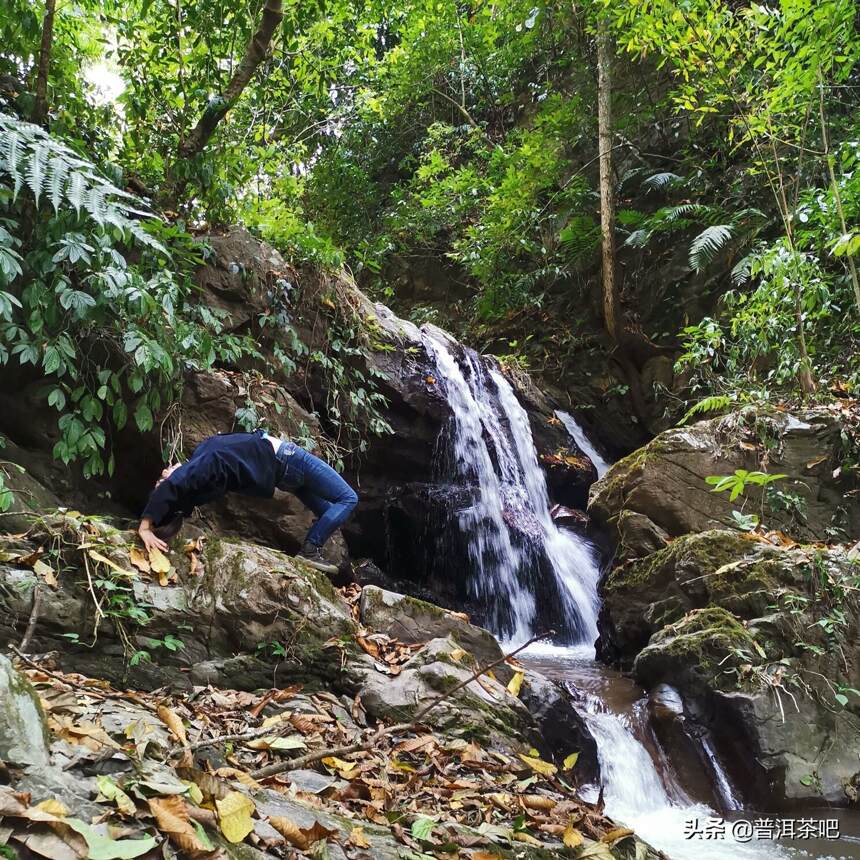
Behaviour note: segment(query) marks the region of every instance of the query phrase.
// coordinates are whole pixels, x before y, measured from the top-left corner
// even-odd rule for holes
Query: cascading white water
[[[483,433],[484,424],[488,423],[497,430],[497,421],[487,414],[487,405],[474,391],[477,386],[468,384],[460,367],[452,355],[443,333],[430,326],[425,326],[425,342],[435,361],[439,377],[443,380],[448,402],[455,417],[452,438],[453,467],[459,479],[478,483],[480,491],[472,503],[458,512],[459,528],[469,536],[468,550],[472,571],[472,584],[477,598],[490,608],[495,604],[501,592],[508,601],[511,636],[516,639],[524,639],[532,628],[535,611],[534,597],[524,586],[518,575],[522,555],[511,540],[504,511],[505,490],[493,464]],[[501,628],[501,621],[497,614],[496,621]]]
[[[592,644],[597,636],[598,586],[599,572],[592,548],[583,538],[558,528],[550,516],[546,482],[537,458],[528,417],[507,380],[472,350],[463,350],[462,365],[455,359],[448,336],[436,327],[424,326],[425,343],[434,358],[453,413],[453,466],[461,479],[477,483],[479,490],[473,503],[459,511],[459,525],[468,534],[472,584],[476,596],[490,609],[491,625],[495,618],[495,632],[515,644],[533,636],[537,613],[534,593],[529,589],[537,551],[547,557],[563,607],[559,614],[568,621],[568,639]],[[504,624],[504,609],[510,613],[513,624]],[[523,539],[531,545],[533,552],[523,550]]]
[[[474,595],[486,609],[490,624],[501,638],[518,643],[532,636],[539,613],[532,567],[540,563],[541,554],[548,560],[564,614],[576,621],[569,626],[569,644],[581,643],[577,648],[552,648],[574,662],[594,665],[599,571],[594,551],[584,539],[555,525],[550,514],[546,482],[537,457],[528,416],[501,372],[471,350],[463,350],[459,362],[453,354],[454,343],[447,334],[430,325],[421,328],[429,354],[433,357],[453,415],[448,468],[450,478],[478,488],[468,504],[460,506],[456,515],[460,530],[466,535]],[[708,818],[717,814],[706,806],[673,801],[647,749],[637,738],[624,714],[612,712],[598,695],[586,695],[582,713],[597,743],[607,813],[677,860],[729,860],[733,858],[773,858],[785,856],[778,847],[745,845],[731,841],[720,843],[690,842],[683,837],[686,820]],[[580,448],[590,456],[601,474],[608,468],[570,415],[558,413]],[[540,553],[530,551],[529,544],[537,544]]]
[[[565,411],[557,410],[555,414],[581,450],[587,455],[593,464],[599,478],[603,477],[610,465],[596,449],[574,417]]]

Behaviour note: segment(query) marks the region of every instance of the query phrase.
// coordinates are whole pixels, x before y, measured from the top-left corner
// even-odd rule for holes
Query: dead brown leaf
[[[190,820],[187,807],[185,801],[177,794],[172,796],[148,798],[147,803],[159,829],[168,836],[169,840],[192,860],[211,857],[212,853],[200,839],[196,829]]]
[[[157,706],[157,714],[159,718],[168,728],[171,732],[180,742],[183,746],[187,746],[188,744],[185,728],[181,718],[172,710],[164,705]]]

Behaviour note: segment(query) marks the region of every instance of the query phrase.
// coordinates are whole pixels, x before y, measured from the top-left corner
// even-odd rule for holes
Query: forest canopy
[[[769,4],[716,0],[433,2],[228,3],[223,0],[8,1],[0,12],[0,137],[0,360],[41,368],[64,435],[55,455],[85,461],[92,473],[111,468],[104,427],[133,420],[149,429],[184,369],[255,357],[254,340],[224,333],[210,311],[195,304],[190,275],[204,251],[193,234],[242,223],[294,259],[329,269],[348,267],[364,289],[418,322],[434,320],[514,363],[552,374],[587,350],[617,357],[620,377],[635,389],[648,356],[669,355],[683,384],[670,398],[676,418],[696,403],[701,411],[734,401],[856,392],[858,382],[860,151],[857,9],[852,0],[785,0]],[[610,201],[618,324],[601,335],[601,227]],[[612,114],[604,153],[598,146],[599,82]],[[606,158],[608,194],[598,195],[600,155]]]

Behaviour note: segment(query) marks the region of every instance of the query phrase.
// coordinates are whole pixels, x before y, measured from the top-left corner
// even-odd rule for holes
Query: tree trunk
[[[224,91],[211,102],[188,137],[180,143],[179,158],[190,158],[203,150],[220,122],[237,101],[268,52],[276,30],[283,18],[282,0],[266,0],[258,28],[248,43],[243,57]]]
[[[604,322],[607,332],[617,349],[621,343],[621,329],[620,312],[615,274],[615,210],[613,190],[612,163],[611,68],[611,54],[610,39],[606,23],[601,19],[598,23],[597,48],[598,82],[598,122],[599,178],[602,243],[602,279]]]
[[[46,0],[41,39],[35,87],[35,101],[31,121],[42,126],[46,124],[48,113],[47,91],[53,41],[53,34],[56,5],[56,0]]]

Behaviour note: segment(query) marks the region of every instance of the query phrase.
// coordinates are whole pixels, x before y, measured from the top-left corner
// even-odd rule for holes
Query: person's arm
[[[148,520],[151,525],[157,525],[165,522],[180,508],[181,498],[187,490],[186,483],[183,473],[187,471],[187,464],[177,469],[172,475],[159,482],[151,494],[142,514],[142,522]]]
[[[178,513],[182,505],[182,498],[190,488],[188,479],[193,476],[187,473],[195,471],[186,464],[177,469],[173,474],[159,482],[151,494],[141,517],[138,533],[147,551],[157,548],[162,551],[168,551],[168,544],[156,535],[152,529],[155,525],[164,523]]]
[[[153,531],[153,520],[145,515],[141,520],[138,530],[138,534],[148,552],[155,548],[163,552],[167,551],[168,547],[167,543],[156,536]]]

